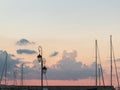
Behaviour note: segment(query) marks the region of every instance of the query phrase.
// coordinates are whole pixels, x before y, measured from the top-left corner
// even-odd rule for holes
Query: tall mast
[[[13,72],[14,78],[14,80],[13,85],[17,85],[17,82],[16,71]]]
[[[101,72],[101,68],[99,66],[98,71],[99,75],[98,73],[99,77],[99,86],[101,86],[101,80],[100,82],[101,76],[100,78]]]
[[[112,54],[113,56],[112,51],[112,35],[110,35],[110,68],[111,66],[110,73],[111,76],[110,77],[110,82],[111,84],[110,85],[112,86]]]
[[[21,86],[23,86],[23,67],[24,63],[22,63],[21,66]]]
[[[95,60],[96,58],[95,64],[96,68],[95,66],[96,70],[95,74],[96,76],[96,87],[98,82],[97,79],[97,54],[98,56],[97,51],[97,40],[95,40]]]

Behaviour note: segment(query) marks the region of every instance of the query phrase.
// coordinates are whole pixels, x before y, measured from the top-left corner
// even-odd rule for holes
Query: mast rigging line
[[[99,61],[99,65],[100,71],[102,75],[102,80],[104,87],[105,85],[105,84],[103,72],[103,68],[101,62],[100,53],[98,45],[97,46],[98,55]]]
[[[2,72],[0,80],[0,85],[2,81],[2,80],[5,67],[6,63],[5,65],[5,62],[2,70]]]
[[[5,72],[5,86],[7,83],[6,79],[7,77],[7,59],[8,55],[6,51],[5,50],[6,55],[5,58],[5,62],[3,67],[1,76],[0,81],[0,86],[3,78],[4,70]]]
[[[46,73],[44,74],[46,81],[46,86],[48,86],[48,81]]]
[[[116,75],[118,86],[119,87],[120,86],[119,81],[118,70],[117,69],[116,60],[114,52],[114,49],[112,45],[113,57],[115,68]]]

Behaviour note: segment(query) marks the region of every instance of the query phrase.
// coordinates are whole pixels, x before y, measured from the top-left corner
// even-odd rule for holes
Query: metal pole
[[[42,58],[41,65],[41,84],[42,90],[43,90],[43,60]]]
[[[112,54],[113,56],[112,51],[112,35],[110,35],[110,61],[111,65],[110,63],[111,70],[110,68],[110,74],[111,76],[110,77],[110,82],[112,87]]]
[[[41,57],[41,86],[42,90],[43,90],[43,58]],[[40,46],[38,48],[40,56],[41,55],[42,56],[42,47]]]
[[[101,72],[100,74],[101,68],[99,66],[99,75],[98,73],[99,76],[99,86],[101,86],[101,80],[100,79],[101,79],[100,75],[101,77]]]
[[[23,66],[24,64],[22,62],[21,67],[21,86],[23,86]]]
[[[96,87],[98,82],[97,79],[97,40],[95,40],[95,53],[96,63],[95,61],[96,65],[95,63],[96,67],[96,73],[95,71],[96,77]]]
[[[16,87],[17,83],[16,71],[13,72],[14,76],[14,80],[13,85],[15,85]]]

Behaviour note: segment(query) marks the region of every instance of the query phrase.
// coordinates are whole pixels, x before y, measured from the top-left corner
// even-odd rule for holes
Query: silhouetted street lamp
[[[43,68],[43,72],[45,75],[47,71],[47,67],[45,65]]]
[[[38,62],[41,63],[41,86],[42,90],[43,90],[43,74],[46,73],[47,69],[44,63],[46,62],[43,61],[42,54],[42,47],[40,46],[38,47],[39,55],[36,57],[38,58]]]

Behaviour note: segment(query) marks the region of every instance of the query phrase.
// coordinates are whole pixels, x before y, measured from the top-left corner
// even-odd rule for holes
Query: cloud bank
[[[17,52],[17,54],[33,54],[38,53],[34,50],[24,49],[19,49],[15,52]]]
[[[70,52],[64,51],[62,57],[62,59],[61,60],[56,63],[58,64],[51,66],[53,67],[48,69],[48,73],[49,79],[60,80],[72,80],[85,79],[90,77],[94,77],[95,75],[94,76],[95,70],[95,63],[91,64],[93,65],[88,66],[84,64],[81,62],[79,61],[81,60],[76,60],[77,54],[77,52],[75,51],[68,53]]]
[[[77,54],[77,52],[76,51],[70,52],[64,51],[62,57],[57,63],[58,64],[53,65],[52,67],[48,67],[47,75],[49,80],[77,80],[81,79],[94,78],[95,76],[95,63],[93,63],[89,66],[84,64],[81,62],[79,61],[81,60],[76,60]],[[24,72],[28,72],[26,74],[26,79],[40,79],[40,73],[39,68],[40,70],[40,65],[37,60],[34,60],[33,63],[33,67],[29,68],[27,67],[26,71]],[[32,72],[34,73],[31,73]]]
[[[30,40],[25,39],[21,39],[15,43],[17,44],[15,45],[22,46],[34,44],[36,43],[32,42],[28,41]]]
[[[62,57],[56,64],[51,67],[48,67],[47,74],[49,80],[77,80],[81,79],[94,78],[95,76],[95,63],[93,63],[90,65],[89,66],[84,64],[79,60],[76,60],[77,55],[77,51],[70,52],[64,51]],[[40,65],[37,60],[34,60],[32,64],[34,65],[31,67],[27,66],[29,65],[24,64],[24,79],[30,80],[31,79],[40,79]],[[18,79],[20,79],[21,72],[21,68],[20,65],[18,68],[18,64],[19,65],[21,64],[20,59],[14,59],[14,57],[10,54],[9,53],[8,60],[9,65],[8,68],[8,75],[7,75],[9,79],[13,79],[13,72],[15,69],[16,68],[18,69],[17,76]],[[5,53],[4,51],[0,51],[0,71],[2,71],[3,66],[5,61]],[[0,73],[1,75],[1,72]]]

